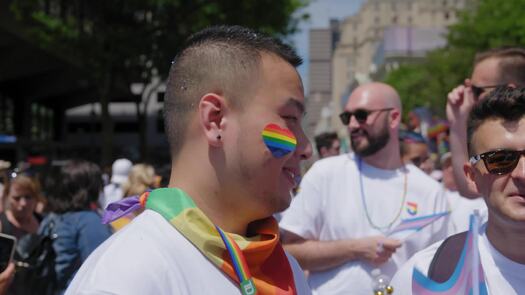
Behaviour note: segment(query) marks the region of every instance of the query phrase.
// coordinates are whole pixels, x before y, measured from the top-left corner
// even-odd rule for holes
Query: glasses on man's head
[[[472,92],[475,98],[479,98],[486,90],[493,89],[502,86],[504,86],[504,84],[501,84],[499,85],[481,86],[471,85]]]
[[[492,174],[501,175],[511,173],[516,167],[519,162],[521,155],[525,155],[525,150],[518,151],[512,150],[501,149],[499,150],[491,151],[476,155],[470,158],[469,162],[474,165],[482,159],[488,172]]]
[[[392,108],[385,108],[381,109],[371,110],[362,109],[358,109],[353,112],[347,111],[345,111],[339,115],[341,121],[344,125],[348,125],[350,122],[352,116],[355,116],[356,121],[359,123],[364,123],[366,122],[368,117],[371,113],[378,112],[389,111],[394,109]]]

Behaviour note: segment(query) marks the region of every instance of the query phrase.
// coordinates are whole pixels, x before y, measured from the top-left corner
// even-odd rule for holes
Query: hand
[[[369,263],[375,266],[378,266],[388,261],[398,248],[402,246],[402,243],[398,240],[389,238],[382,236],[374,236],[365,238],[356,241],[356,247],[355,251],[360,259]]]
[[[15,272],[15,266],[13,262],[10,262],[7,268],[1,273],[0,274],[0,295],[6,294],[8,288],[14,276]]]
[[[466,121],[471,110],[477,101],[472,92],[471,85],[471,81],[467,78],[464,85],[460,85],[455,88],[448,94],[446,110],[447,116],[448,121],[453,125],[459,122],[466,122]]]

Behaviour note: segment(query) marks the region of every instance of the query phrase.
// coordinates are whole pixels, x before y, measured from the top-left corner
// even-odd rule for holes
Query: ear
[[[226,104],[223,97],[214,93],[207,93],[200,100],[198,109],[200,122],[209,145],[216,147],[222,146],[222,138],[223,130],[225,122],[224,116],[226,108]]]
[[[397,128],[401,123],[401,113],[399,109],[396,108],[390,111],[390,117],[391,121],[390,124],[392,128]]]
[[[478,193],[476,194],[480,194],[478,187],[476,184],[475,179],[475,174],[477,173],[476,169],[471,163],[467,162],[468,163],[465,163],[463,167],[466,178],[466,180],[469,190]]]
[[[319,156],[324,157],[327,152],[327,148],[325,147],[321,147],[319,151]]]

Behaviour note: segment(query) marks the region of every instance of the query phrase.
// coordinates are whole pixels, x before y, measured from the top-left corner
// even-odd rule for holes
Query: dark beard
[[[352,148],[357,155],[361,157],[367,157],[372,155],[384,148],[390,139],[389,131],[386,123],[377,135],[372,135],[366,133],[365,135],[368,141],[368,145],[362,148],[355,146],[353,142],[351,142]]]

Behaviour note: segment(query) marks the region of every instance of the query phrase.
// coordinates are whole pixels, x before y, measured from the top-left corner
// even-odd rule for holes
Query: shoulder
[[[415,188],[419,190],[430,191],[434,192],[441,191],[442,187],[441,184],[417,167],[412,164],[408,164],[406,167],[408,171],[408,178],[409,176],[408,182],[413,184],[409,186]]]
[[[71,291],[87,289],[112,291],[117,294],[161,294],[160,290],[168,288],[172,290],[170,280],[178,280],[177,273],[183,268],[173,259],[179,255],[184,256],[185,248],[181,244],[178,232],[159,214],[150,210],[146,210],[136,218],[127,226],[112,236],[93,252],[82,266],[71,285]],[[173,249],[177,249],[177,255],[170,253]],[[129,282],[142,282],[135,285]]]
[[[355,163],[353,154],[351,153],[330,157],[318,160],[312,166],[305,174],[305,178],[314,179],[319,179],[323,177],[327,177],[331,175],[339,175],[343,172],[348,171],[348,167],[354,163]]]

